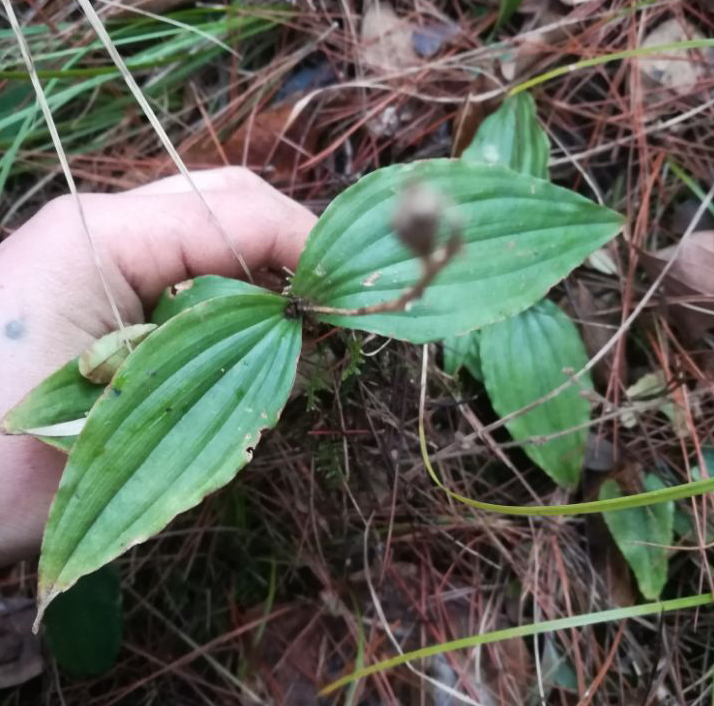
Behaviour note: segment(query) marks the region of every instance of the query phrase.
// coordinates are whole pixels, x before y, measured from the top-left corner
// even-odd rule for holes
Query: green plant
[[[536,407],[507,421],[506,426],[532,460],[562,486],[572,488],[577,485],[583,463],[587,436],[586,425],[590,416],[590,403],[581,393],[593,386],[586,372],[578,382],[553,395],[554,391],[568,381],[568,373],[584,369],[588,358],[576,327],[554,303],[545,300],[511,317],[459,337],[451,337],[444,342],[444,368],[452,376],[463,365],[473,377],[484,383],[496,411],[504,417],[542,400]],[[543,179],[548,179],[549,140],[537,120],[534,102],[529,94],[519,94],[506,99],[500,109],[484,121],[462,158],[471,162],[506,166],[524,174]]]
[[[110,384],[87,380],[76,358],[35,389],[3,420],[6,433],[29,433],[69,450],[69,460],[47,522],[40,563],[38,620],[47,604],[81,578],[162,529],[171,519],[229,481],[250,459],[263,430],[274,427],[291,390],[301,345],[301,329],[305,320],[367,331],[419,344],[462,335],[514,316],[539,301],[550,288],[621,229],[621,216],[536,176],[498,165],[443,158],[383,168],[361,179],[332,202],[315,226],[289,288],[283,295],[221,277],[200,277],[164,296],[152,320],[159,326],[139,342],[124,344],[122,334],[102,342],[102,362],[109,362]],[[115,353],[123,347],[132,349],[122,362]]]
[[[555,394],[573,372],[585,370],[588,358],[577,328],[552,301],[544,300],[529,309],[478,330],[444,341],[444,370],[454,376],[462,365],[477,380],[483,382],[496,411],[505,418],[522,409],[533,407],[525,413],[510,418],[505,424],[513,437],[522,444],[526,454],[556,482],[569,489],[577,486],[584,463],[590,407],[587,395],[593,384],[588,373],[582,375],[578,381]],[[500,109],[484,121],[472,142],[464,152],[463,159],[483,163],[501,164],[523,173],[548,179],[549,140],[537,120],[534,102],[529,94],[519,93],[506,99]],[[672,544],[674,504],[671,500],[647,507],[635,507],[615,512],[604,512],[604,519],[615,541],[633,570],[642,594],[649,600],[658,599],[667,579],[668,557],[665,547]],[[623,497],[616,482],[608,479],[601,487],[599,499],[605,501]],[[645,491],[663,490],[666,486],[651,473],[643,479]]]
[[[644,597],[649,600],[658,600],[667,580],[668,566],[668,548],[673,542],[674,503],[670,501],[649,507],[635,508],[622,512],[604,513],[603,517],[618,547],[633,570],[640,590]],[[607,499],[621,496],[620,488],[615,480],[608,480],[600,487],[600,499]],[[648,474],[644,479],[643,484],[646,490],[656,490],[665,487],[661,480],[653,474]]]
[[[171,111],[179,114],[184,103],[183,92],[188,81],[196,79],[217,60],[229,53],[238,56],[228,44],[251,39],[257,43],[270,43],[269,30],[290,18],[293,11],[289,6],[266,8],[260,14],[243,12],[234,3],[218,7],[180,9],[161,19],[132,14],[107,20],[106,27],[113,43],[127,54],[127,64],[140,83],[144,95]],[[85,155],[95,150],[106,149],[118,141],[139,137],[145,129],[140,122],[128,124],[121,130],[116,129],[127,120],[127,111],[134,107],[134,99],[121,91],[121,73],[114,63],[98,63],[95,53],[103,46],[100,40],[86,41],[84,25],[76,22],[61,22],[52,25],[38,24],[22,29],[40,78],[48,80],[43,89],[68,153],[79,152]],[[16,37],[12,29],[3,27],[0,31],[0,53],[5,59],[0,66],[0,80],[7,82],[0,97],[0,194],[4,189],[8,178],[20,176],[46,166],[44,159],[17,159],[18,151],[31,148],[41,155],[53,144],[38,107],[26,67],[16,60]],[[246,105],[251,106],[255,99],[249,98]]]
[[[106,566],[93,573],[82,577],[71,590],[59,596],[48,609],[45,615],[47,638],[53,656],[65,671],[77,677],[85,677],[101,674],[112,667],[120,649],[123,627],[121,584],[119,573],[114,566]]]
[[[499,5],[499,10],[495,28],[498,29],[508,22],[508,21],[517,10],[521,4],[522,0],[500,0]]]

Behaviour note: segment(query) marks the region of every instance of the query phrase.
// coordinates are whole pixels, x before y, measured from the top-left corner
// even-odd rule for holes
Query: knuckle
[[[264,183],[262,179],[246,167],[238,166],[227,166],[221,168],[219,173],[222,181],[227,189],[234,189],[238,187],[256,186]]]
[[[38,215],[48,219],[65,218],[69,216],[73,208],[72,198],[68,193],[54,198],[47,202],[40,210]]]

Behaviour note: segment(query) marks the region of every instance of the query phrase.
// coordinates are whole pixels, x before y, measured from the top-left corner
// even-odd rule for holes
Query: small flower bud
[[[399,202],[397,211],[393,219],[393,226],[399,239],[416,254],[421,257],[427,257],[434,251],[443,209],[442,202],[437,193],[422,184],[413,184],[405,189]]]

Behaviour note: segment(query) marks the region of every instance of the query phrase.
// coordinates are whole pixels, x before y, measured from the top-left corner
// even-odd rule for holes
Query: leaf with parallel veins
[[[250,459],[263,429],[273,428],[292,388],[301,342],[301,322],[285,317],[286,299],[274,294],[239,294],[210,299],[186,310],[155,331],[124,363],[90,414],[70,457],[52,507],[44,536],[39,572],[39,619],[47,603],[82,577],[160,531],[174,516],[198,504],[202,498],[228,482]]]

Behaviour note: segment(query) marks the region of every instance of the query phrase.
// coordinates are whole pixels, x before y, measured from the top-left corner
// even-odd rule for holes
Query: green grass
[[[170,18],[183,26],[175,26],[143,17],[107,22],[107,28],[113,42],[118,46],[147,99],[170,114],[182,109],[185,86],[192,80],[201,85],[203,77],[217,62],[232,58],[229,45],[237,46],[249,39],[262,38],[267,43],[273,42],[269,31],[290,15],[281,11],[252,14],[210,9],[191,9],[171,14]],[[69,153],[78,152],[84,155],[105,149],[115,141],[123,143],[147,129],[142,119],[130,126],[122,125],[136,104],[125,86],[117,68],[110,62],[98,40],[83,44],[77,40],[89,32],[86,24],[59,25],[60,38],[44,24],[23,29],[40,78],[45,79],[44,88],[65,149]],[[0,30],[0,54],[6,59],[0,68],[0,79],[8,80],[0,93],[0,152],[4,152],[0,169],[0,188],[13,177],[38,168],[19,156],[23,150],[33,149],[40,153],[51,151],[49,133],[40,116],[27,73],[19,61],[12,30]],[[47,166],[40,160],[39,169]]]

